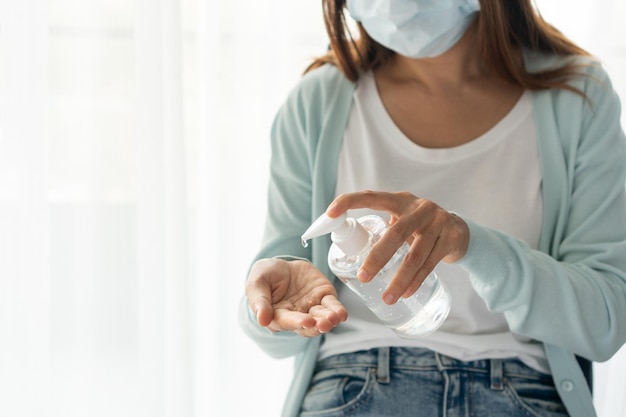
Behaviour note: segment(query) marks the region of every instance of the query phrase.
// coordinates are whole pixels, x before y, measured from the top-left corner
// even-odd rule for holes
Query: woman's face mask
[[[348,10],[353,19],[360,22],[370,37],[387,48],[407,57],[418,58],[434,57],[442,54],[449,50],[463,35],[479,11],[479,0],[347,0]]]

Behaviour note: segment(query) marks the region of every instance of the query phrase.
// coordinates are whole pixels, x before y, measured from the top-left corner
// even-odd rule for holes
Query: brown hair
[[[581,65],[569,62],[558,68],[531,73],[526,70],[523,63],[517,58],[516,51],[521,49],[565,56],[571,55],[590,56],[588,52],[581,48],[544,20],[533,6],[530,0],[480,0],[480,11],[478,21],[478,36],[479,48],[485,64],[489,70],[515,84],[531,90],[539,90],[553,88],[562,88],[579,92],[567,84],[568,80],[578,74]],[[330,48],[326,55],[316,58],[306,72],[328,63],[335,65],[352,81],[356,81],[362,72],[376,68],[393,56],[394,52],[379,44],[367,35],[361,24],[357,22],[358,38],[354,39],[349,31],[344,12],[346,0],[322,0],[325,24],[330,43]]]

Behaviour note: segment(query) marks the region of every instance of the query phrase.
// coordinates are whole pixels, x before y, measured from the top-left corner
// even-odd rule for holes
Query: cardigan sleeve
[[[564,172],[544,168],[544,175],[561,175],[567,178],[562,182],[567,191],[558,211],[558,219],[550,249],[544,252],[530,249],[524,242],[500,232],[486,228],[466,218],[470,231],[470,242],[467,254],[457,263],[470,273],[473,286],[491,310],[504,313],[512,332],[551,344],[594,361],[606,361],[626,342],[626,141],[620,122],[620,103],[606,74],[600,67],[592,67],[590,75],[580,85],[589,100],[582,100],[570,92],[557,93],[554,112],[560,123],[570,123],[580,128],[559,130],[570,132],[560,140],[571,143],[563,148]],[[558,113],[568,115],[559,119]]]
[[[320,207],[325,207],[316,196],[319,192],[315,188],[318,181],[315,173],[319,171],[319,142],[325,140],[323,130],[328,124],[333,101],[341,90],[337,85],[347,85],[345,80],[336,68],[328,65],[307,74],[294,89],[276,115],[271,130],[271,155],[270,178],[267,197],[267,212],[264,235],[260,250],[253,261],[264,258],[279,257],[297,258],[312,261],[320,268],[321,264],[319,253],[324,252],[315,243],[304,249],[300,237],[318,215]],[[273,333],[259,326],[244,297],[241,302],[239,314],[240,325],[245,333],[250,337],[269,355],[276,358],[281,358],[295,355],[306,350],[310,339],[288,332]]]

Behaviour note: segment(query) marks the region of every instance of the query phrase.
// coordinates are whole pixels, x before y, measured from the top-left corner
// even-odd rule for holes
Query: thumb
[[[257,281],[253,284],[250,282],[246,289],[246,293],[249,305],[254,315],[255,315],[260,326],[266,327],[273,321],[273,309],[271,301],[271,290],[265,281]]]

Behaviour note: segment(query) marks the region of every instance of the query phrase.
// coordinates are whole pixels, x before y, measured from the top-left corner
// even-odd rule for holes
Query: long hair
[[[540,90],[552,88],[561,88],[579,92],[566,82],[579,73],[581,65],[570,62],[560,67],[538,72],[528,72],[521,61],[517,57],[517,51],[521,49],[564,56],[589,56],[590,54],[570,40],[554,27],[545,21],[531,3],[531,0],[480,0],[480,11],[478,19],[478,47],[485,67],[493,73],[515,84],[531,90]],[[376,42],[366,32],[357,21],[358,37],[353,38],[348,26],[345,15],[346,0],[322,0],[324,20],[330,43],[329,49],[326,54],[315,59],[305,73],[325,64],[334,64],[352,81],[356,81],[362,72],[376,68],[394,56],[394,52]]]

